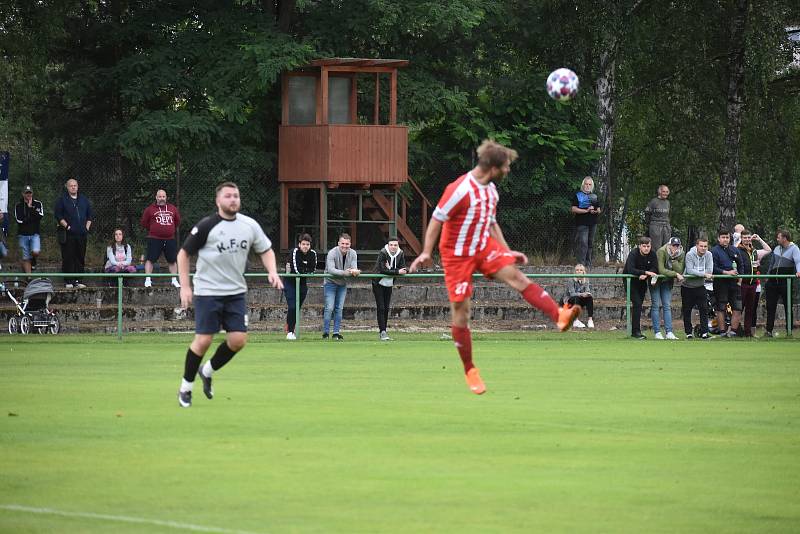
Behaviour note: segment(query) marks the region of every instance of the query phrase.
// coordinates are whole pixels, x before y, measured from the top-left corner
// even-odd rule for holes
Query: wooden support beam
[[[390,110],[389,125],[395,125],[397,121],[397,71],[395,68],[391,73],[390,90],[391,98],[390,105]]]
[[[375,83],[374,106],[374,117],[373,122],[376,126],[380,124],[380,74],[376,72],[375,77]]]
[[[328,70],[326,67],[322,67],[321,70],[320,80],[321,98],[321,124],[326,125],[329,123],[329,115]]]

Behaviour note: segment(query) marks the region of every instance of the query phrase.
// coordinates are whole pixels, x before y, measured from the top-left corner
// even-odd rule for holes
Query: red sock
[[[453,340],[463,364],[465,373],[474,367],[472,360],[472,350],[471,333],[469,328],[459,327],[452,324],[451,329]]]
[[[558,307],[556,303],[544,289],[535,283],[531,283],[526,289],[521,292],[522,297],[530,304],[543,312],[551,318],[556,323],[558,319]]]

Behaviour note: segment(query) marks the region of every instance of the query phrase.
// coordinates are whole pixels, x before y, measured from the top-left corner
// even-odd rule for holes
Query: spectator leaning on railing
[[[671,308],[672,291],[675,280],[681,282],[684,278],[682,273],[684,269],[685,254],[682,248],[680,238],[672,237],[669,242],[656,251],[659,274],[666,278],[658,278],[656,283],[650,285],[651,307],[651,318],[656,339],[666,339],[673,340],[677,339],[673,332],[673,322]],[[665,335],[660,333],[660,317],[659,308],[663,309]]]
[[[325,272],[334,276],[326,278],[323,284],[324,299],[323,338],[329,338],[331,317],[334,323],[332,339],[342,341],[343,337],[340,330],[343,309],[347,291],[347,278],[359,276],[361,272],[358,268],[356,251],[351,248],[351,239],[348,234],[344,233],[339,236],[338,245],[330,250],[327,255]]]
[[[317,254],[311,247],[312,238],[310,234],[305,233],[300,235],[297,246],[290,253],[287,272],[294,274],[312,274],[316,271]],[[286,335],[286,340],[296,340],[296,299],[296,283],[300,285],[299,296],[299,307],[302,307],[307,295],[308,287],[306,278],[299,278],[285,277],[284,282],[284,292],[287,304]]]
[[[710,282],[713,278],[713,260],[711,255],[708,251],[708,240],[700,237],[685,256],[684,279],[681,288],[682,310],[685,334],[689,340],[693,337],[693,331],[691,318],[692,310],[696,305],[698,309],[700,320],[700,339],[706,339],[710,337],[708,330],[708,312],[707,303],[708,297],[705,284]]]
[[[800,250],[797,245],[792,242],[790,231],[783,229],[778,229],[776,239],[778,244],[773,250],[772,258],[765,274],[793,274],[800,279]],[[787,283],[786,279],[771,279],[766,280],[766,293],[767,315],[765,337],[774,337],[773,330],[778,301],[782,299],[786,313],[787,321],[789,316],[787,308],[788,304],[786,299]]]
[[[649,279],[657,277],[657,255],[651,248],[651,237],[640,237],[638,246],[629,253],[623,272],[637,277],[631,280],[631,310],[632,337],[638,339],[644,339],[647,337],[642,334],[640,325],[641,319],[641,310]]]
[[[721,336],[735,337],[741,319],[742,299],[740,285],[740,279],[720,278],[715,278],[713,283],[717,320],[717,328]],[[738,275],[745,274],[739,249],[730,246],[730,231],[721,228],[718,232],[718,244],[713,247],[711,251],[713,259],[713,274],[718,275]],[[731,307],[732,315],[730,329],[726,328],[725,314],[728,303]]]
[[[742,333],[745,337],[752,337],[752,330],[755,326],[755,313],[757,302],[757,294],[758,280],[756,276],[760,258],[771,250],[769,246],[761,241],[757,235],[752,235],[750,231],[743,229],[740,233],[740,241],[737,247],[739,249],[742,262],[742,270],[744,275],[749,277],[742,278],[741,289],[743,314]],[[760,250],[755,250],[752,245],[753,240],[757,240],[761,242],[763,248]]]

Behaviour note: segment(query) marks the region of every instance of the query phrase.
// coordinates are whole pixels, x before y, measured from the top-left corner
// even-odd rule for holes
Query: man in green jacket
[[[685,254],[682,248],[680,239],[676,237],[671,237],[668,242],[656,251],[658,265],[659,279],[653,278],[650,286],[651,306],[651,318],[656,339],[676,340],[678,338],[674,335],[671,309],[672,289],[675,280],[682,281],[685,277],[681,274],[684,270]],[[664,325],[666,334],[662,334],[660,330],[660,308],[663,308]]]

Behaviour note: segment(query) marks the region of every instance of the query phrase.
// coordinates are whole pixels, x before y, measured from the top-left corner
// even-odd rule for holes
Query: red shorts
[[[509,249],[502,246],[490,236],[486,247],[474,256],[458,256],[442,253],[442,261],[445,274],[445,280],[450,302],[462,302],[472,296],[473,289],[473,274],[479,270],[485,277],[489,278],[495,273],[506,266],[515,264],[516,260]]]

